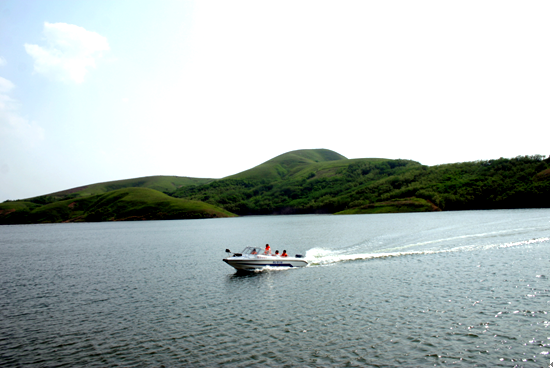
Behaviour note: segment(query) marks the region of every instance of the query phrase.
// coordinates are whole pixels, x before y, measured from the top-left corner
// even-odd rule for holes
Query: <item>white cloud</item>
[[[2,94],[9,93],[14,87],[13,83],[10,81],[4,78],[0,77],[0,94]]]
[[[103,52],[108,51],[109,46],[106,38],[94,32],[90,31],[78,26],[64,23],[51,23],[45,22],[43,32],[47,45],[43,47],[38,45],[28,44],[24,45],[28,54],[34,58],[34,71],[41,74],[57,79],[65,81],[73,81],[77,83],[82,83],[89,70],[96,67],[96,61],[103,56]]]
[[[10,155],[10,149],[17,148],[28,148],[34,146],[44,139],[44,129],[34,122],[30,122],[19,114],[20,103],[8,95],[15,86],[12,82],[0,76],[0,155]]]

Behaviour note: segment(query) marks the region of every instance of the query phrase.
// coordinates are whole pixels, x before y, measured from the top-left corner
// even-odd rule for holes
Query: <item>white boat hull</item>
[[[309,263],[301,258],[285,257],[263,256],[259,256],[248,255],[244,256],[234,256],[223,259],[223,261],[238,270],[247,270],[251,271],[256,270],[276,268],[286,268],[305,267]]]

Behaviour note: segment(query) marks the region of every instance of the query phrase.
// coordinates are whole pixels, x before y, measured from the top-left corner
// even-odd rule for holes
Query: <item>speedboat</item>
[[[297,254],[295,257],[291,256],[282,257],[269,254],[263,254],[264,252],[263,248],[251,247],[247,247],[240,253],[233,253],[227,248],[225,252],[230,253],[228,257],[223,259],[223,261],[238,270],[252,271],[264,269],[304,267],[308,264],[303,255]]]

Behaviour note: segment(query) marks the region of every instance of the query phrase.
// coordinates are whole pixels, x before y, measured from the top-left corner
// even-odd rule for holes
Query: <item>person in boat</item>
[[[263,254],[266,255],[271,255],[271,250],[269,244],[266,244],[265,250]]]
[[[277,249],[274,255],[275,256],[280,256],[279,252]]]
[[[256,255],[257,253],[256,249],[253,249],[251,253],[252,255]]]
[[[288,257],[288,255],[286,251],[287,250],[284,250],[281,256],[282,257]]]

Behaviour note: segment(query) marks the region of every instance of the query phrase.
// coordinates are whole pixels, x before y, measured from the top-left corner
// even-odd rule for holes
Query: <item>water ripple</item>
[[[286,367],[353,366],[372,367],[481,366],[547,366],[550,354],[549,329],[549,262],[548,211],[489,211],[440,214],[336,217],[315,216],[224,219],[220,220],[105,224],[74,224],[70,226],[8,227],[0,236],[0,361],[2,366],[177,366]],[[224,250],[221,244],[239,244],[261,235],[273,243],[308,254],[312,262],[309,267],[284,271],[237,274],[213,254]],[[542,219],[543,224],[533,224],[524,215]],[[307,228],[325,235],[304,234]],[[299,238],[312,240],[299,244],[293,242]]]

